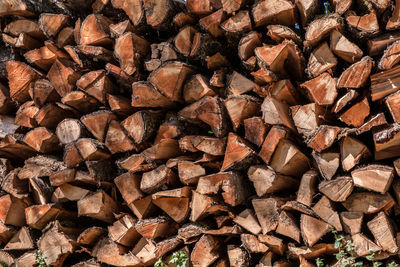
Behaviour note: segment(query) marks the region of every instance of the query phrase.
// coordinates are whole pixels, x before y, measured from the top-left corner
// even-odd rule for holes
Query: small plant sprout
[[[316,262],[317,267],[324,267],[325,265],[323,261],[323,259],[319,258],[318,259],[317,257]]]
[[[388,266],[389,267],[399,267],[400,265],[393,261],[394,262],[389,263]]]
[[[155,262],[154,267],[165,267],[167,266],[163,263],[162,258],[160,258]]]
[[[176,265],[176,267],[186,267],[188,260],[188,258],[185,252],[186,251],[177,251],[173,253],[168,263],[175,263]]]
[[[9,266],[5,261],[1,260],[0,261],[0,265],[3,267],[8,267]]]
[[[35,254],[36,260],[35,258],[35,262],[38,266],[39,267],[47,267],[50,266],[46,264],[46,259],[44,255],[43,255],[41,250],[37,250]]]

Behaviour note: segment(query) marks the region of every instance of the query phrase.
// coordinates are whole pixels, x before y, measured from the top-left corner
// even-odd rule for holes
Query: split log
[[[308,247],[312,247],[317,241],[329,231],[328,227],[329,225],[324,222],[310,216],[303,214],[302,214],[300,219],[301,225],[301,230],[302,236],[304,240]]]
[[[261,117],[252,117],[244,120],[243,122],[245,130],[245,138],[254,144],[260,147],[263,143],[270,127],[270,125],[266,125],[263,121]]]
[[[378,130],[374,131],[373,136],[374,143],[375,147],[375,158],[376,160],[394,157],[398,156],[398,134],[399,128],[398,124],[393,124]]]
[[[228,114],[232,122],[233,127],[235,131],[238,129],[245,119],[249,118],[256,115],[260,112],[260,102],[258,99],[248,96],[242,95],[244,96],[231,96],[225,100],[225,106]]]
[[[264,160],[265,164],[269,164],[276,149],[281,139],[290,137],[290,132],[287,128],[277,126],[273,126],[268,133],[265,139],[261,149],[259,153],[259,157]]]
[[[8,76],[10,91],[10,96],[14,101],[21,102],[26,102],[29,98],[29,93],[30,87],[33,87],[33,83],[43,76],[38,72],[24,63],[16,61],[9,61],[6,65]]]
[[[86,216],[110,223],[114,221],[114,213],[118,212],[119,208],[116,202],[108,195],[103,191],[99,191],[99,192],[87,195],[87,196],[81,199],[77,202],[78,208],[78,216]]]
[[[330,72],[336,67],[337,63],[337,59],[332,52],[338,53],[336,47],[331,45],[332,51],[329,47],[327,42],[324,42],[312,51],[308,60],[307,67],[306,71],[311,78],[315,78],[325,72]],[[332,32],[337,32],[336,30]]]
[[[336,30],[341,31],[343,27],[341,19],[338,14],[330,14],[318,19],[313,20],[308,26],[305,35],[305,41],[304,43],[306,47],[312,47],[316,45],[323,39],[330,34],[331,30]]]
[[[366,189],[382,193],[382,194],[386,193],[392,183],[394,175],[394,169],[391,167],[383,165],[369,165],[363,168],[359,168],[351,172],[355,187],[356,186],[366,188]]]
[[[277,174],[271,167],[260,165],[256,165],[250,167],[248,171],[248,176],[251,182],[252,181],[258,197],[261,197],[267,194],[283,191],[287,191],[293,189],[295,189],[298,185],[298,181],[289,176]]]
[[[218,197],[212,196],[203,195],[193,190],[192,195],[191,210],[191,214],[189,219],[194,222],[202,219],[210,215],[210,214],[214,214],[218,213],[222,211],[227,211],[227,210],[226,206],[222,205],[220,200],[219,202],[217,198]]]
[[[252,10],[253,19],[256,27],[259,27],[268,24],[274,23],[283,25],[290,26],[295,24],[295,13],[294,15],[295,6],[291,2],[283,0],[279,0],[281,1],[273,2],[265,1],[261,1],[254,6]]]
[[[209,266],[214,262],[220,257],[220,252],[219,254],[218,248],[220,244],[220,241],[214,237],[210,235],[203,235],[200,239],[196,244],[192,251],[191,255],[191,260],[193,265],[196,266]]]
[[[355,247],[354,248],[356,255],[361,256],[365,256],[369,254],[371,250],[380,252],[382,249],[381,247],[377,245],[372,241],[364,235],[361,233],[357,233],[359,234],[352,235],[352,240]]]
[[[126,215],[121,218],[113,223],[114,224],[108,227],[109,235],[110,239],[119,244],[129,247],[138,242],[140,238],[140,236],[136,230],[135,227],[137,220],[133,218],[129,215]]]
[[[281,139],[275,151],[271,160],[270,165],[275,171],[282,174],[296,177],[300,177],[303,173],[309,169],[309,159],[298,149],[294,143],[287,139]]]
[[[182,188],[169,190],[156,193],[152,195],[152,202],[157,206],[168,214],[175,222],[180,223],[188,217],[190,213],[190,200],[191,194],[190,187],[184,187]]]
[[[220,171],[235,170],[239,170],[246,169],[255,159],[256,154],[255,153],[247,142],[239,136],[233,133],[229,133],[226,147],[224,160]]]
[[[355,104],[341,115],[339,119],[345,123],[350,126],[359,127],[363,124],[365,119],[370,113],[370,108],[367,97],[363,99],[363,100]]]
[[[297,45],[293,41],[289,40],[284,40],[282,43],[272,47],[268,46],[264,46],[255,48],[255,54],[262,67],[269,69],[273,72],[285,76],[293,76],[301,80],[303,75],[302,70],[302,63],[304,59]]]
[[[392,30],[397,29],[400,25],[400,2],[396,0],[392,15],[388,21],[386,25],[386,29],[388,30]]]
[[[304,230],[301,231],[296,221],[292,215],[292,214],[285,212],[287,211],[282,211],[279,215],[278,221],[278,225],[276,229],[276,233],[277,233],[290,238],[294,240],[299,243],[301,239],[301,234]],[[303,214],[302,216],[308,216]]]
[[[349,29],[360,38],[368,38],[376,36],[380,31],[376,13],[377,12],[373,11],[363,16],[357,16],[355,13],[351,14],[352,12],[346,17],[346,21],[349,26]]]
[[[362,212],[347,212],[345,211],[340,213],[340,216],[344,231],[348,233],[349,234],[354,235],[360,233],[363,219],[363,215],[364,216]]]
[[[335,211],[334,207],[331,201],[325,196],[323,196],[312,208],[315,213],[323,220],[327,223],[331,225],[338,231],[342,231],[342,225],[340,220],[339,213]]]
[[[296,201],[310,207],[313,201],[314,196],[316,192],[316,184],[318,176],[317,172],[313,170],[310,170],[305,173],[302,176],[297,195]]]
[[[322,122],[322,117],[324,116],[325,110],[320,106],[314,103],[304,105],[298,105],[290,107],[291,115],[298,132],[306,137],[311,136],[314,132]]]
[[[356,212],[361,212],[365,214],[372,214],[377,213],[381,211],[389,211],[393,207],[395,203],[393,199],[390,194],[386,193],[387,194],[382,194],[371,192],[361,192],[357,193],[354,193],[349,196],[346,201],[342,203],[345,208],[349,211]]]
[[[293,123],[293,121],[289,114],[289,105],[274,98],[269,96],[267,96],[264,100],[261,106],[261,110],[263,114],[263,119],[265,123],[274,125],[278,124],[279,125],[283,125],[295,131],[296,131],[296,129]]]
[[[339,167],[340,161],[340,154],[338,153],[330,152],[326,152],[318,153],[313,151],[312,154],[313,158],[315,161],[318,169],[321,175],[324,179],[329,180],[334,176],[337,171]]]
[[[233,220],[234,222],[253,234],[256,235],[260,233],[262,229],[257,220],[255,216],[253,211],[249,209],[246,209],[236,216]]]
[[[263,234],[267,234],[268,232],[276,230],[277,226],[278,226],[279,214],[278,206],[279,204],[277,200],[273,198],[265,198],[263,199],[254,199],[252,200],[252,204],[258,220],[262,229]]]
[[[347,171],[348,171],[354,167],[361,162],[365,161],[366,160],[371,157],[371,153],[366,145],[361,142],[358,140],[351,137],[346,137],[341,140],[340,147],[342,163],[342,168]]]
[[[359,61],[355,63],[345,70],[341,75],[338,80],[337,84],[338,88],[359,88],[365,85],[371,72],[374,62],[369,56],[365,56],[367,57],[364,57]]]
[[[47,230],[38,241],[38,248],[42,251],[46,264],[51,265],[58,266],[62,265],[64,261],[68,256],[69,254],[73,253],[76,247],[76,238],[78,234],[79,229],[63,227],[58,221],[53,222]],[[55,241],[57,243],[51,243]],[[51,244],[57,244],[55,245],[49,245]]]
[[[246,184],[240,174],[236,172],[218,172],[220,173],[208,175],[200,177],[198,181],[196,191],[202,194],[218,194],[219,191],[222,190],[221,194],[224,202],[232,206],[236,206],[244,203],[248,195],[248,190],[244,188]]]
[[[241,241],[243,245],[244,248],[250,253],[264,253],[270,248],[264,244],[260,242],[256,236],[249,234],[241,234]]]
[[[344,176],[345,177],[338,177],[332,180],[326,181],[321,182],[318,187],[319,190],[326,196],[330,199],[335,202],[341,202],[346,201],[346,200],[352,192],[354,187],[354,183],[352,178]]]
[[[330,40],[330,49],[331,47],[333,53],[347,62],[352,63],[358,62],[362,58],[363,54],[363,51],[356,45],[348,40],[343,34],[336,30],[331,31]]]
[[[177,178],[175,173],[164,165],[162,165],[152,171],[144,173],[141,180],[140,187],[141,191],[150,194],[158,191],[167,189],[169,186],[173,186],[177,184]]]
[[[394,231],[392,227],[392,223],[388,217],[384,212],[380,212],[376,217],[367,223],[367,225],[377,242],[379,246],[381,246],[383,250],[387,251],[391,253],[397,253],[398,248],[394,234]]]

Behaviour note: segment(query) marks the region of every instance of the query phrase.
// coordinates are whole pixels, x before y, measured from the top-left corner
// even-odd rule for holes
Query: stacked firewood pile
[[[180,251],[189,258],[186,266],[316,266],[316,262],[332,266],[349,266],[342,261],[370,263],[364,256],[371,256],[383,263],[396,262],[400,251],[400,229],[396,224],[400,218],[400,65],[400,0],[257,0],[0,0],[0,42],[0,263],[5,266],[140,266],[167,265],[173,252]],[[334,257],[340,249],[339,243],[349,245],[351,258]]]

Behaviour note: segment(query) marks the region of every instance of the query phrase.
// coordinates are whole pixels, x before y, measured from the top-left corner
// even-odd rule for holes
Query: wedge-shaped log
[[[340,147],[342,168],[346,171],[348,171],[355,167],[358,164],[370,158],[371,157],[371,153],[368,148],[367,146],[357,139],[350,137],[347,136],[341,140]]]
[[[310,99],[319,105],[324,106],[333,104],[337,96],[337,92],[336,83],[335,79],[328,73],[323,73],[317,77],[302,84],[301,83],[301,87],[306,89]]]
[[[220,171],[235,170],[241,170],[246,168],[254,161],[256,154],[252,149],[249,143],[243,139],[239,136],[233,133],[229,133],[227,145],[226,147],[224,160]]]
[[[159,167],[149,172],[143,173],[142,178],[140,183],[140,187],[141,191],[142,191],[149,194],[165,189],[172,186],[177,185],[178,180],[176,175],[172,170],[168,168],[164,165],[160,165]]]
[[[337,59],[336,58],[330,49],[327,42],[324,42],[312,51],[308,60],[307,67],[306,71],[311,78],[314,78],[327,71],[328,72],[336,67],[337,63]]]
[[[323,220],[327,223],[334,227],[337,231],[342,231],[342,225],[340,220],[339,213],[335,211],[334,207],[331,201],[325,196],[323,196],[312,208],[315,213]]]
[[[270,165],[275,171],[282,174],[291,176],[296,177],[300,177],[303,173],[309,169],[309,160],[299,149],[293,142],[287,139],[280,140],[278,145],[271,160]]]
[[[321,182],[318,187],[320,192],[321,192],[330,199],[335,202],[342,202],[346,200],[352,192],[354,187],[353,179],[351,177],[347,176],[341,176],[343,177],[338,177],[332,180],[326,181]]]
[[[293,178],[289,176],[277,174],[272,168],[267,166],[261,165],[254,165],[249,168],[248,172],[248,176],[251,182],[252,181],[258,197],[261,197],[267,194],[285,191],[286,192],[293,190],[298,187],[298,180]]]
[[[396,253],[399,249],[396,241],[394,229],[393,229],[391,220],[384,212],[380,212],[376,217],[367,223],[367,225],[377,242],[378,245],[382,247],[382,249],[391,253]]]
[[[252,9],[252,13],[254,20],[256,28],[257,27],[273,23],[289,26],[294,25],[295,21],[295,8],[294,4],[289,1],[284,0],[280,0],[275,2],[271,2],[266,0],[258,2]]]
[[[300,184],[298,188],[296,201],[305,205],[311,207],[312,202],[314,196],[316,192],[316,188],[318,176],[318,172],[314,170],[310,170],[305,173],[302,176]]]
[[[235,172],[221,172],[200,177],[197,184],[196,192],[207,195],[211,194],[216,195],[222,190],[221,194],[224,200],[224,202],[232,206],[236,206],[240,204],[243,204],[248,196],[248,191],[242,177],[239,173]]]
[[[345,208],[349,211],[358,212],[362,212],[365,214],[372,214],[377,213],[381,211],[389,211],[396,203],[389,193],[383,194],[372,192],[358,192],[350,195],[347,200],[342,203]]]
[[[381,193],[385,194],[391,185],[394,175],[394,168],[389,166],[373,164],[371,165],[353,170],[351,173],[355,186],[357,186]]]
[[[77,202],[78,210],[78,216],[86,216],[110,223],[114,221],[114,213],[118,212],[120,208],[114,200],[108,195],[104,191],[101,191],[88,195]]]
[[[362,223],[364,215],[362,212],[353,212],[343,211],[345,212],[340,212],[340,216],[343,227],[343,230],[347,233],[352,235],[360,233],[362,225]]]
[[[327,180],[331,180],[333,176],[334,176],[338,169],[340,164],[340,155],[339,153],[331,152],[325,152],[319,153],[312,151],[312,156],[316,163],[318,169],[322,177]]]
[[[253,211],[249,209],[246,209],[236,216],[233,220],[234,222],[253,234],[255,235],[259,234],[262,230],[255,216]]]
[[[152,195],[152,202],[161,209],[169,215],[175,222],[180,223],[185,220],[186,220],[190,213],[190,207],[191,187],[182,187],[184,188],[172,189],[173,190],[160,191]]]

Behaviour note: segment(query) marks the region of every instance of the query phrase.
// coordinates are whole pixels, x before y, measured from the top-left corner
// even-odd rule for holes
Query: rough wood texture
[[[40,250],[48,266],[153,266],[162,261],[165,265],[182,266],[179,262],[168,263],[178,252],[189,257],[186,266],[205,267],[246,266],[315,266],[317,257],[323,259],[326,267],[346,264],[335,257],[334,237],[327,232],[332,228],[354,245],[354,256],[365,265],[371,264],[365,257],[374,249],[376,260],[388,267],[396,258],[400,236],[398,226],[400,183],[396,177],[400,172],[400,111],[399,107],[400,83],[400,33],[400,0],[292,0],[93,0],[2,0],[0,4],[0,182],[0,260],[11,266],[37,266],[35,253]]]

